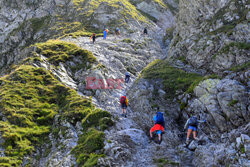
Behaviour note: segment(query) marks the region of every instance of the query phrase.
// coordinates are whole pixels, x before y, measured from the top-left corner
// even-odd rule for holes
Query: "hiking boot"
[[[189,144],[190,140],[188,138],[185,143],[187,146]]]
[[[161,140],[158,140],[157,144],[158,142],[159,146],[161,144]]]
[[[127,114],[125,114],[124,117],[127,118]]]
[[[196,141],[198,141],[200,139],[197,137],[193,139]]]

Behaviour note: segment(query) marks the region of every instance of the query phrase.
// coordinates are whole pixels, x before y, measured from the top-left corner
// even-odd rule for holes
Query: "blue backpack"
[[[163,126],[164,128],[165,124],[164,117],[163,118],[163,113],[159,112],[157,112],[155,124],[159,124]]]
[[[194,127],[198,126],[198,120],[196,116],[192,116],[189,121],[188,124],[190,126],[196,126]]]

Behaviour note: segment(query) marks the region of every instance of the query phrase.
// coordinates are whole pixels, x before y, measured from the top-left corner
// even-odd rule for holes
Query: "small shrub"
[[[232,101],[228,103],[228,106],[232,107],[240,101],[237,100],[232,100]]]
[[[82,126],[85,130],[86,129],[92,126],[95,127],[99,126],[100,124],[100,120],[104,117],[111,117],[111,114],[109,112],[97,109],[98,110],[93,111],[86,116],[82,121]]]
[[[125,38],[127,39],[123,39],[122,42],[128,43],[132,43],[133,41],[129,38]]]
[[[105,155],[101,154],[95,154],[94,152],[97,150],[101,150],[104,146],[104,133],[96,130],[92,128],[91,128],[86,132],[84,133],[79,137],[78,144],[72,151],[72,152],[75,156],[77,158],[77,162],[78,166],[87,166],[91,167],[96,165],[97,164],[97,160],[101,157]]]
[[[236,72],[247,70],[250,68],[250,62],[248,62],[241,65],[238,65],[231,68],[230,70]]]

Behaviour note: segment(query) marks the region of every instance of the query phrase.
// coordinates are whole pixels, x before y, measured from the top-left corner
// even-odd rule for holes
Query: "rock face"
[[[129,33],[140,30],[146,26],[150,29],[155,27],[154,23],[144,16],[128,1],[111,1],[105,0],[96,2],[93,0],[81,1],[65,0],[59,1],[55,0],[43,1],[33,1],[27,0],[22,2],[12,1],[1,1],[0,3],[1,7],[0,12],[1,13],[0,20],[0,68],[17,62],[24,57],[27,57],[27,52],[25,52],[25,48],[36,42],[45,41],[52,38],[56,38],[67,34],[77,32],[78,34],[84,32],[86,36],[88,30],[100,32],[105,28],[109,28],[111,33],[117,27],[123,30],[123,33]],[[168,15],[167,25],[173,25],[173,16],[168,10],[164,10],[167,12],[161,15],[163,17]],[[156,11],[161,9],[158,5],[154,10]]]
[[[247,107],[249,102],[248,93],[246,87],[235,80],[226,79],[220,80],[214,79],[210,79],[202,82],[194,89],[194,93],[198,98],[193,100],[194,102],[191,107],[194,111],[198,113],[200,108],[202,111],[206,110],[210,114],[215,121],[215,125],[219,128],[221,132],[226,132],[224,131],[232,130],[232,128],[236,126],[236,127],[240,126],[246,122],[248,122],[250,118],[249,115],[250,114]]]
[[[175,24],[174,18],[175,18],[172,12],[174,12],[175,11],[166,10],[170,7],[169,6],[176,10],[177,10],[178,6],[175,1],[165,1],[165,3],[159,3],[159,1],[147,1],[133,0],[132,3],[134,3],[137,8],[138,9],[148,14],[152,17],[153,21],[157,23],[159,26],[165,30],[167,28],[173,27]]]
[[[193,67],[206,69],[207,71],[220,72],[226,69],[228,69],[236,65],[241,65],[249,61],[249,24],[246,22],[249,17],[249,6],[245,0],[241,0],[237,1],[233,0],[223,0],[215,1],[211,0],[207,1],[197,0],[190,1],[180,0],[179,7],[179,13],[177,23],[176,34],[169,53],[172,58],[184,57]]]

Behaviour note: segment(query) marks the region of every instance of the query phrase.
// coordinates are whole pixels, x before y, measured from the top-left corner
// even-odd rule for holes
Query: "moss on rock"
[[[96,127],[100,125],[100,122],[103,117],[111,117],[111,114],[109,112],[98,109],[97,109],[93,111],[88,114],[82,121],[82,125],[84,129],[87,129],[92,126]],[[102,121],[101,123],[103,123]]]
[[[172,98],[174,97],[177,90],[181,90],[185,92],[191,86],[193,82],[198,81],[200,81],[203,77],[198,74],[192,73],[188,73],[180,69],[170,66],[168,62],[163,61],[159,60],[156,60],[150,64],[144,69],[142,74],[145,79],[162,79],[164,87],[164,88],[167,93],[166,97],[168,98]]]
[[[12,166],[20,166],[24,156],[32,154],[35,148],[41,146],[43,143],[48,141],[48,135],[51,131],[51,127],[53,123],[53,120],[56,114],[60,114],[62,118],[74,123],[81,120],[94,110],[96,112],[101,110],[96,110],[89,100],[81,98],[76,91],[63,85],[57,80],[47,71],[43,68],[39,68],[28,65],[22,65],[16,69],[10,74],[0,78],[0,86],[1,90],[0,95],[0,105],[2,116],[0,123],[0,130],[2,137],[4,140],[3,146],[5,149],[5,157],[0,157],[0,166],[6,166],[6,164],[10,164]],[[100,120],[102,115],[101,113]]]
[[[82,61],[86,64],[87,62],[91,62],[91,63],[96,61],[96,59],[93,55],[93,53],[86,50],[82,49],[73,43],[63,41],[59,40],[49,40],[49,41],[42,43],[38,43],[34,46],[38,47],[36,52],[45,56],[48,57],[49,62],[56,64],[57,64],[60,62],[66,62],[66,61],[71,59],[75,56],[80,56],[82,57]]]
[[[97,150],[101,150],[104,146],[104,133],[93,128],[90,128],[90,129],[79,137],[78,144],[72,151],[72,152],[75,156],[77,159],[77,164],[79,167],[82,166],[91,167],[96,165],[97,164],[97,160],[101,157],[105,155],[101,154],[99,154],[93,153]]]
[[[72,71],[76,71],[82,69],[86,69],[90,68],[92,64],[96,62],[96,58],[93,55],[93,53],[87,50],[81,48],[76,45],[76,44],[59,40],[50,40],[48,41],[43,43],[39,43],[35,44],[36,50],[37,53],[43,55],[47,57],[49,62],[57,66],[58,66],[60,62],[64,63],[68,61],[72,61],[76,56],[80,61],[76,66],[72,66],[70,67]]]

